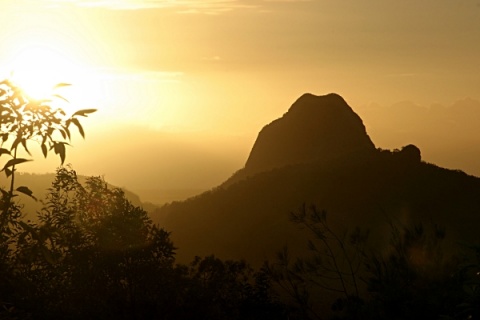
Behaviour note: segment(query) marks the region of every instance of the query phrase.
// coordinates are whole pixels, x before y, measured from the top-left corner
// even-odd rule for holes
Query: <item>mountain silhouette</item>
[[[264,127],[258,136],[245,166],[219,187],[182,202],[175,202],[164,206],[153,213],[153,219],[172,233],[172,239],[178,247],[178,259],[187,261],[195,255],[213,254],[225,259],[246,259],[254,264],[274,258],[276,253],[286,244],[298,255],[306,250],[306,232],[289,221],[289,213],[296,211],[304,205],[314,204],[328,212],[329,224],[340,233],[359,227],[371,229],[371,240],[385,246],[390,235],[390,222],[406,225],[410,223],[434,223],[447,227],[447,233],[452,239],[464,241],[478,241],[477,228],[480,224],[480,179],[456,170],[448,170],[422,161],[420,151],[414,144],[392,151],[377,149],[367,134],[361,119],[340,95],[315,96],[307,93],[296,101],[285,115]]]
[[[374,151],[375,147],[370,139],[360,118],[348,105],[343,98],[336,94],[331,94],[323,96],[317,96],[310,94],[303,94],[291,107],[283,117],[274,121],[263,128],[260,132],[245,166],[245,170],[248,174],[252,174],[271,169],[293,164],[307,163],[323,159],[328,159],[356,152]]]

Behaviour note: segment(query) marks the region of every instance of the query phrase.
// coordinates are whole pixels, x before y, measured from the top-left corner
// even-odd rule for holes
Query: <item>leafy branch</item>
[[[78,117],[86,117],[97,109],[88,109],[80,110],[68,117],[65,112],[58,104],[58,100],[69,102],[59,94],[52,94],[51,98],[37,100],[28,98],[20,88],[7,79],[0,82],[0,158],[9,158],[0,169],[11,182],[8,190],[0,188],[2,199],[0,203],[1,208],[0,226],[3,232],[5,226],[11,220],[9,212],[13,205],[12,199],[20,193],[35,198],[32,191],[26,186],[15,187],[15,174],[17,166],[32,160],[19,156],[19,151],[23,150],[31,157],[30,147],[32,143],[39,145],[43,155],[46,159],[48,153],[53,152],[60,157],[62,166],[66,158],[66,146],[70,144],[71,134],[70,130],[72,123],[84,139],[85,133]],[[54,90],[70,84],[60,83],[53,88]]]

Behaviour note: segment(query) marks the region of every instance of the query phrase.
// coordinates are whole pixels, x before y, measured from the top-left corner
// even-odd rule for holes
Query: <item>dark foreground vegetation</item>
[[[20,90],[7,81],[0,83],[0,156],[6,160],[1,171],[7,176],[8,186],[0,186],[0,319],[335,319],[480,319],[480,246],[448,243],[445,230],[434,225],[410,227],[392,223],[390,248],[369,244],[368,232],[360,230],[344,234],[330,226],[325,212],[305,206],[291,215],[291,220],[309,232],[308,255],[291,254],[287,247],[279,253],[276,261],[268,261],[256,271],[244,261],[222,260],[214,256],[198,257],[188,264],[177,264],[175,258],[176,249],[168,231],[153,223],[146,211],[128,201],[121,189],[111,187],[100,177],[91,177],[81,184],[73,168],[60,167],[40,209],[31,220],[24,219],[27,213],[19,200],[23,196],[36,197],[27,186],[16,186],[16,167],[30,160],[19,156],[22,150],[30,155],[29,146],[36,143],[45,157],[52,151],[64,162],[72,124],[85,136],[79,118],[96,111],[91,109],[77,111],[71,116],[50,104],[50,100],[33,101],[24,97]],[[406,151],[418,159],[416,149],[411,148]]]
[[[391,223],[391,232],[388,250],[382,251],[378,250],[378,244],[368,244],[368,233],[357,229],[350,233],[339,234],[328,226],[326,212],[318,210],[314,207],[308,208],[304,207],[297,212],[291,214],[291,220],[302,228],[306,229],[311,236],[307,243],[310,253],[309,257],[292,259],[287,248],[278,254],[278,261],[269,268],[270,279],[288,293],[304,319],[480,319],[480,247],[448,242],[446,230],[434,224],[410,226],[402,226],[397,223]]]
[[[3,226],[0,253],[0,319],[329,319],[478,319],[480,315],[479,247],[465,248],[464,253],[451,254],[444,251],[445,231],[437,227],[392,228],[391,250],[384,253],[369,250],[367,233],[359,231],[339,236],[328,226],[326,213],[307,206],[292,215],[292,221],[307,229],[312,237],[308,243],[312,256],[299,259],[290,257],[287,248],[280,253],[277,261],[268,262],[258,270],[252,270],[245,261],[223,261],[213,256],[198,258],[186,265],[175,264],[175,249],[168,232],[153,224],[144,210],[131,204],[120,189],[110,188],[101,178],[91,177],[83,185],[78,182],[75,171],[68,168],[60,168],[38,215],[38,222],[22,221],[20,205],[10,205],[10,215],[20,217]]]
[[[268,279],[264,271],[255,272],[249,268],[245,262],[221,261],[213,256],[195,259],[190,265],[175,265],[175,248],[166,231],[152,224],[145,211],[131,204],[120,189],[109,189],[101,178],[89,178],[85,186],[79,184],[74,171],[63,168],[57,171],[57,177],[48,194],[43,208],[38,214],[39,223],[12,221],[8,233],[4,233],[1,250],[1,297],[3,318],[60,319],[249,319],[282,318],[284,307],[275,301],[270,293]],[[21,210],[17,205],[11,210]]]

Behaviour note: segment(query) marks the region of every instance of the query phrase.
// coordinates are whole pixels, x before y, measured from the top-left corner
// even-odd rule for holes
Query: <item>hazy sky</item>
[[[72,150],[70,161],[87,174],[105,174],[108,181],[136,189],[147,188],[139,182],[151,178],[151,170],[161,173],[154,178],[177,183],[178,188],[186,184],[180,173],[198,175],[194,187],[212,186],[243,165],[256,135],[263,125],[282,115],[302,93],[326,94],[333,91],[341,94],[354,109],[374,103],[387,107],[400,101],[411,101],[426,106],[439,103],[447,106],[467,97],[480,101],[480,0],[291,0],[209,0],[205,1],[173,0],[1,0],[0,5],[0,69],[5,77],[11,72],[25,85],[38,88],[54,82],[70,82],[75,85],[63,93],[72,101],[72,108],[98,108],[99,112],[86,121],[87,140],[74,143],[81,152]],[[209,159],[216,159],[215,170],[197,170]],[[107,166],[104,162],[112,156],[120,157]],[[130,172],[123,177],[119,174],[122,170]],[[186,147],[176,153],[171,149]],[[86,150],[94,151],[86,157]],[[358,109],[368,113],[368,108]]]

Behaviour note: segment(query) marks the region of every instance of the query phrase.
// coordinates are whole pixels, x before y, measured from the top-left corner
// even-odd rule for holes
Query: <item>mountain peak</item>
[[[296,100],[285,114],[264,127],[260,132],[250,154],[245,166],[245,173],[249,175],[256,173],[294,164],[307,163],[320,160],[333,159],[357,152],[374,151],[375,147],[367,134],[361,119],[344,100],[340,95],[333,93],[321,96],[306,93]]]
[[[298,98],[294,105],[298,103],[304,103],[313,102],[317,101],[322,100],[326,101],[327,100],[331,102],[338,102],[346,104],[345,100],[338,94],[336,93],[331,93],[324,95],[319,96],[309,93],[304,93],[303,95]]]

